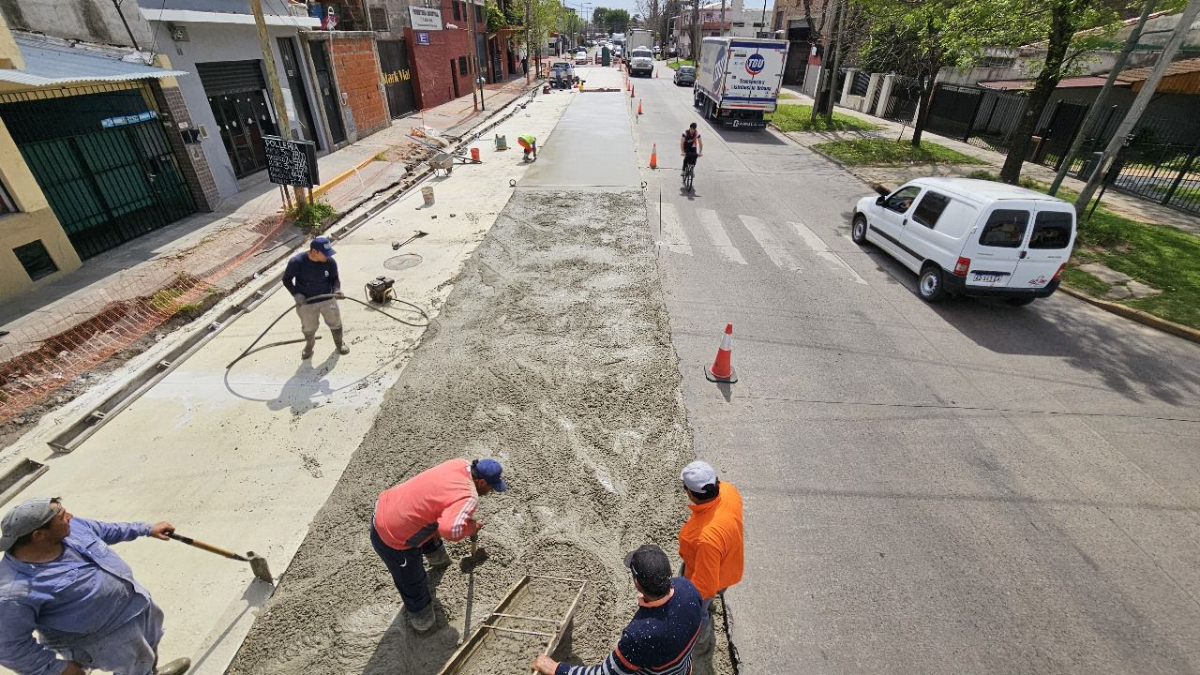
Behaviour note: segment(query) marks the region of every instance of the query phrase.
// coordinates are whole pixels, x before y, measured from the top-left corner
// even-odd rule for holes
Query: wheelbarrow
[[[455,161],[455,157],[448,153],[440,152],[428,161],[430,167],[434,169],[436,176],[438,171],[444,171],[446,176],[451,175]]]

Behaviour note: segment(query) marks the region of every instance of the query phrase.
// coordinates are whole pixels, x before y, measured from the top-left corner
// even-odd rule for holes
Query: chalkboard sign
[[[312,141],[297,141],[287,140],[277,136],[263,136],[268,172],[270,182],[285,185],[309,187],[319,184],[318,169],[315,146]]]

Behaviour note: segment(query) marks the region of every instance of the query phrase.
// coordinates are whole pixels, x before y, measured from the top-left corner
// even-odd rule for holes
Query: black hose
[[[308,298],[304,304],[311,304],[333,298],[350,300],[382,314],[400,323],[413,327],[423,328],[430,324],[431,319],[422,308],[412,303],[391,296],[391,301],[411,307],[425,319],[425,323],[414,323],[400,318],[388,313],[381,308],[353,297],[336,294],[324,294]],[[277,323],[295,309],[289,307],[267,327],[241,354],[227,365],[227,370],[251,353],[253,349]]]

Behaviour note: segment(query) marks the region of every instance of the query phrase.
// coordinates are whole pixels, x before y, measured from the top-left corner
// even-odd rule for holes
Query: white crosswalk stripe
[[[774,263],[782,270],[790,272],[800,271],[802,267],[787,249],[785,245],[775,235],[767,223],[756,217],[745,215],[739,215],[740,219],[743,224]]]
[[[749,264],[731,241],[723,226],[717,213],[709,209],[696,209],[696,215],[697,219],[720,256],[732,263],[743,265]]]
[[[870,285],[857,272],[836,253],[830,250],[823,240],[804,223],[790,222],[791,226],[810,249],[819,257],[826,261],[832,267],[840,268],[850,275],[851,279],[860,285]]]
[[[664,203],[661,208],[660,216],[661,220],[661,229],[658,243],[660,247],[680,254],[693,255],[692,247],[686,233],[679,221],[678,210],[674,204]]]

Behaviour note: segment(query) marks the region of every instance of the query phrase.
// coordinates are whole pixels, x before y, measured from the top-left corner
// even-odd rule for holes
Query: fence
[[[891,95],[885,107],[884,118],[892,121],[910,124],[914,121],[922,90],[919,80],[910,77],[896,76],[893,81]]]

